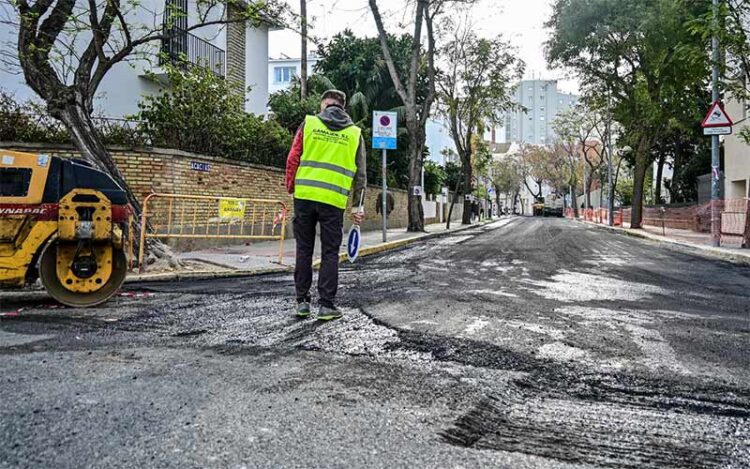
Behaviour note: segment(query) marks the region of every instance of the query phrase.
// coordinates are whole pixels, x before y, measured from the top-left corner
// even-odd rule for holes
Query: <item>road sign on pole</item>
[[[701,126],[704,128],[715,128],[732,127],[733,122],[724,109],[720,101],[714,101],[708,113],[702,122]]]
[[[373,148],[384,150],[395,150],[397,147],[397,113],[393,112],[374,111],[373,116]]]
[[[387,150],[393,150],[397,149],[397,112],[373,111],[373,138],[372,142],[373,148],[382,150],[382,205],[381,209],[382,219],[382,238],[383,242],[387,242]]]

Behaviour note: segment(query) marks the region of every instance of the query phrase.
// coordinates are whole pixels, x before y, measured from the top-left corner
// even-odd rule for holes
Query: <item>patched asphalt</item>
[[[652,243],[601,231],[567,220],[516,218],[424,242],[342,267],[340,301],[347,314],[343,320],[325,324],[291,318],[291,275],[271,275],[239,279],[129,285],[126,293],[100,308],[83,310],[58,308],[40,294],[0,298],[0,313],[22,308],[20,315],[0,318],[0,439],[0,467],[505,467],[750,468],[750,268],[669,251]]]

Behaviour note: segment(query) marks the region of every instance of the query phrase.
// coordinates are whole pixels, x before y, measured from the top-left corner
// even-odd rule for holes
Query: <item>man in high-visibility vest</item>
[[[343,236],[343,219],[350,193],[356,201],[351,215],[354,223],[360,224],[364,219],[364,213],[359,211],[359,201],[366,187],[366,147],[359,128],[355,126],[345,110],[347,96],[339,90],[329,90],[322,95],[321,112],[315,116],[308,116],[297,131],[287,160],[286,173],[286,183],[289,194],[293,194],[295,215],[293,225],[296,242],[296,256],[295,283],[297,304],[296,316],[304,318],[311,314],[312,261],[317,227],[319,224],[322,256],[318,282],[319,304],[318,320],[331,320],[341,318],[343,313],[334,305],[338,287],[338,275],[339,253]]]

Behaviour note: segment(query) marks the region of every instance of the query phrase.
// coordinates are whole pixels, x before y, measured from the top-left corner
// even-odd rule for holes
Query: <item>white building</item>
[[[555,137],[552,124],[559,113],[572,107],[580,100],[576,95],[560,92],[557,87],[558,80],[522,80],[516,87],[514,102],[519,108],[508,113],[505,124],[505,142],[541,145],[548,145],[554,142]]]
[[[750,198],[750,147],[739,133],[747,127],[747,120],[749,113],[750,103],[729,98],[726,105],[726,111],[732,120],[738,123],[733,126],[733,133],[725,137],[724,144],[725,153],[724,158],[724,192],[726,199]]]
[[[274,93],[288,88],[291,84],[293,77],[300,77],[301,67],[301,58],[284,57],[268,60],[268,73],[269,93]],[[308,76],[312,75],[314,67],[320,59],[315,53],[308,55],[308,62],[307,66]]]
[[[265,66],[268,56],[268,34],[271,23],[263,23],[258,28],[242,23],[219,24],[199,28],[189,32],[184,31],[198,22],[199,3],[195,0],[144,0],[127,16],[127,21],[135,35],[140,27],[154,30],[164,24],[167,4],[186,10],[189,14],[170,20],[174,35],[169,40],[147,44],[130,61],[117,64],[109,71],[99,87],[95,101],[95,113],[108,117],[123,117],[138,112],[137,104],[141,96],[157,94],[164,84],[158,79],[164,75],[159,56],[162,51],[170,61],[183,55],[189,63],[209,67],[218,74],[235,82],[244,89],[250,87],[251,91],[246,94],[246,111],[265,115],[269,89],[269,82]],[[18,102],[37,98],[36,94],[26,85],[19,68],[3,67],[0,71],[0,86],[14,95]],[[0,41],[15,49],[17,41],[17,29],[5,24],[0,33]],[[75,44],[81,51],[86,45],[82,41]]]

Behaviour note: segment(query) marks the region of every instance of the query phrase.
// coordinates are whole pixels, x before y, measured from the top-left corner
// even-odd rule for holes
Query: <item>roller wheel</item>
[[[56,271],[57,253],[57,243],[50,243],[42,253],[39,265],[39,274],[43,285],[48,294],[57,301],[67,306],[74,307],[91,307],[104,303],[118,291],[124,282],[127,271],[127,263],[125,253],[120,250],[113,250],[112,267],[112,273],[108,281],[97,291],[88,293],[79,293],[70,291],[61,283]]]

